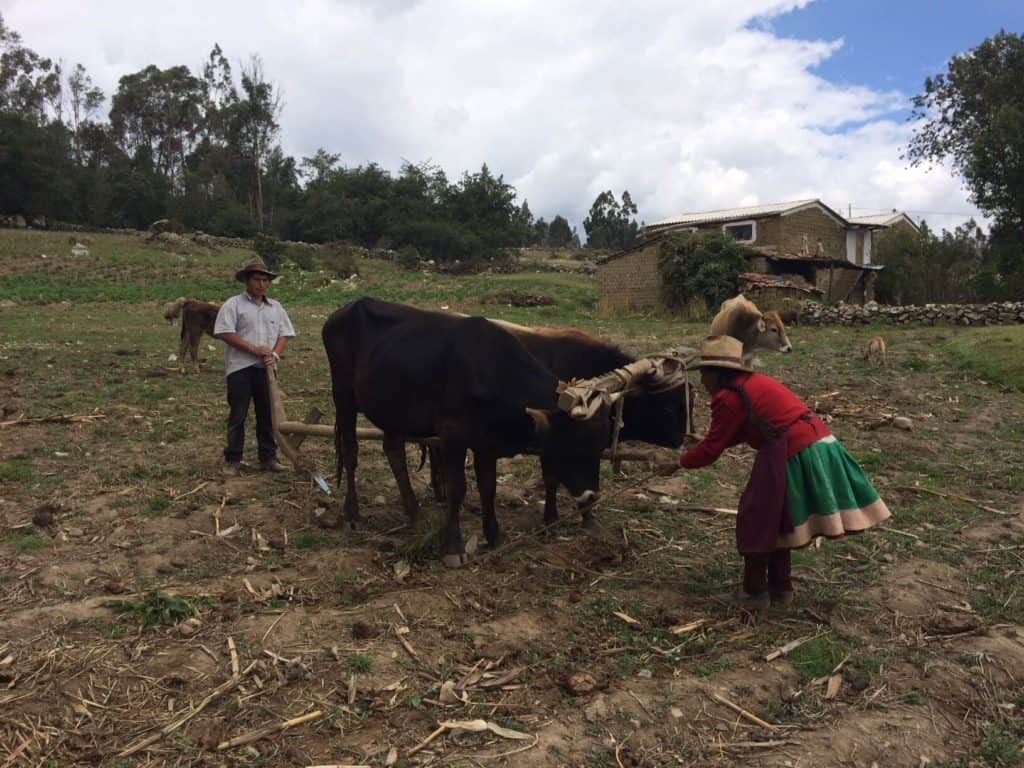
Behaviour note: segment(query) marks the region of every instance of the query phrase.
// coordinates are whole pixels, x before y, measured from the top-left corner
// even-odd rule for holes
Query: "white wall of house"
[[[847,230],[846,235],[846,254],[848,261],[856,263],[856,232],[852,230]]]
[[[871,258],[872,254],[872,231],[869,229],[864,232],[863,251],[863,265],[870,265],[872,262]]]

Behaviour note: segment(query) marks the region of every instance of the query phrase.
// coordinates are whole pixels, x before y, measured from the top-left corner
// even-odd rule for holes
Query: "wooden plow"
[[[592,417],[603,405],[612,405],[615,417],[612,447],[604,451],[603,458],[617,466],[622,460],[653,463],[663,456],[660,451],[619,447],[619,435],[622,425],[622,410],[627,393],[642,388],[648,391],[661,392],[683,387],[689,388],[689,369],[696,357],[696,352],[686,347],[648,356],[596,378],[569,382],[559,393],[559,408],[575,418],[583,419]],[[334,425],[319,423],[323,415],[315,408],[305,421],[288,420],[284,406],[285,396],[279,385],[276,368],[268,366],[267,373],[274,435],[281,452],[299,473],[310,475],[325,492],[330,493],[329,488],[310,460],[301,453],[301,444],[307,437],[334,438]],[[384,441],[384,432],[376,428],[356,428],[356,438],[361,441]],[[407,441],[429,447],[441,445],[438,437],[412,438]],[[686,412],[686,432],[692,433],[692,405],[690,397],[684,397]],[[527,455],[539,455],[539,451],[528,450]]]

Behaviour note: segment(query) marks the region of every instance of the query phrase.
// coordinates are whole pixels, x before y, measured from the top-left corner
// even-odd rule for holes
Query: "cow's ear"
[[[762,333],[767,330],[767,325],[765,319],[762,317],[757,320],[757,326],[758,332]]]
[[[545,411],[527,407],[525,410],[534,422],[536,434],[541,435],[547,433],[550,429],[550,422]]]

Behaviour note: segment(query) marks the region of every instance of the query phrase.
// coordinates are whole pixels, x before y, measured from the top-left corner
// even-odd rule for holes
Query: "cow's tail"
[[[173,302],[165,304],[163,314],[164,318],[168,321],[172,321],[178,317],[188,300],[186,297],[181,297]]]

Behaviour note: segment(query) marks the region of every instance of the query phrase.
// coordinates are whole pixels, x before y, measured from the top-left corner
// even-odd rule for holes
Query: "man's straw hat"
[[[730,336],[709,336],[701,342],[699,361],[693,366],[700,368],[723,368],[751,372],[750,368],[744,365],[742,360],[743,346],[739,340]]]
[[[278,275],[267,268],[267,266],[260,260],[255,260],[248,263],[235,273],[235,279],[241,282],[245,282],[250,274],[255,273],[262,273],[268,275],[271,280],[277,279]]]

